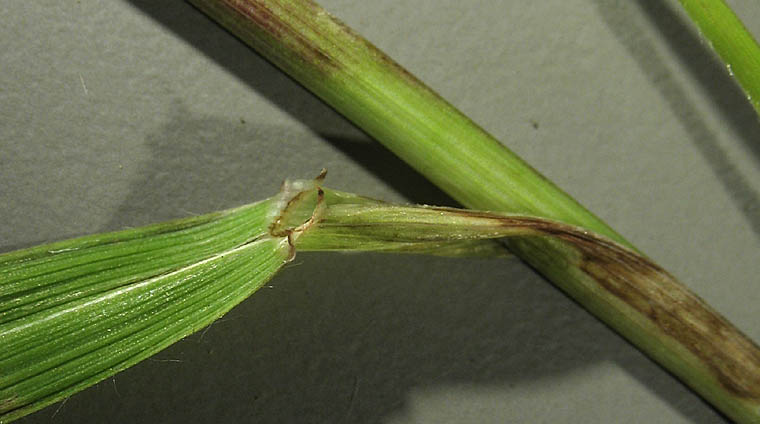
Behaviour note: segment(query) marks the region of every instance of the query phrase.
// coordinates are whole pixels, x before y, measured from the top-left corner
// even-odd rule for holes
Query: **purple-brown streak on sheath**
[[[440,207],[428,207],[418,211],[441,212],[481,221],[476,226],[520,230],[512,234],[522,237],[549,237],[566,242],[578,252],[578,259],[569,258],[573,265],[599,284],[601,288],[646,317],[666,335],[676,341],[698,358],[726,391],[738,397],[760,401],[760,349],[748,338],[694,294],[688,290],[666,271],[646,257],[602,236],[559,222],[534,217],[520,216],[505,216],[491,213]],[[362,228],[390,225],[386,223],[342,223],[338,220],[321,220],[318,224],[351,228],[360,232]],[[413,225],[426,225],[418,221]],[[432,220],[429,225],[437,225]],[[405,224],[395,223],[401,227]]]
[[[262,31],[265,37],[269,38],[277,43],[281,43],[286,47],[279,49],[275,46],[271,47],[272,50],[277,50],[281,52],[294,53],[301,59],[310,64],[317,70],[326,73],[335,71],[341,67],[335,60],[316,43],[304,36],[300,30],[294,27],[280,15],[261,2],[252,0],[218,0],[221,4],[227,7],[237,18],[243,22],[245,27],[254,26],[260,35]],[[285,13],[293,19],[297,19],[298,23],[315,31],[320,31],[315,22],[298,18],[298,13],[286,4],[280,4],[286,11]],[[310,1],[306,1],[304,6],[318,7]],[[241,34],[237,34],[246,42],[252,42]]]
[[[443,208],[435,208],[468,217],[492,219],[508,227],[519,227],[533,230],[539,235],[544,235],[560,239],[575,247],[581,255],[577,267],[594,280],[605,290],[651,320],[661,331],[682,345],[698,358],[710,371],[724,389],[736,396],[750,400],[760,400],[760,348],[696,295],[687,289],[661,267],[645,257],[601,236],[570,226],[552,221],[528,217],[495,217],[487,213],[474,212]]]
[[[253,0],[218,0],[240,19],[257,28],[268,37],[285,46],[287,52],[294,52],[307,63],[313,65],[316,70],[329,74],[338,71],[347,71],[345,61],[360,62],[372,61],[387,69],[389,73],[397,75],[408,84],[416,88],[418,93],[423,93],[445,103],[444,99],[408,71],[363,37],[311,0],[303,0],[300,8],[281,2],[276,3],[283,9],[283,14],[304,28],[308,28],[319,36],[317,40],[311,40],[304,36],[301,30],[294,27],[281,16],[259,1]],[[341,53],[342,59],[338,59],[322,45],[329,45],[329,49]],[[275,61],[277,64],[289,70],[288,64]],[[284,50],[271,45],[270,50]],[[252,42],[245,37],[241,37],[243,41]]]

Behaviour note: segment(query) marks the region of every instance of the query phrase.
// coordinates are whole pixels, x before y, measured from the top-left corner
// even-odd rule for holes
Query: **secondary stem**
[[[191,0],[191,2],[217,20],[371,135],[464,205],[476,209],[498,210],[541,215],[591,229],[628,245],[623,238],[548,180],[542,177],[521,159],[374,46],[310,1],[292,0]]]
[[[722,0],[680,0],[681,4],[699,28],[703,36],[707,39],[726,65],[730,74],[735,77],[747,95],[748,99],[754,107],[757,113],[760,114],[760,46],[728,5]]]
[[[196,5],[382,143],[465,206],[475,209],[500,211],[539,216],[586,228],[632,249],[630,243],[519,158],[491,136],[371,44],[310,0],[190,0]],[[708,313],[689,316],[674,316],[658,305],[681,301],[683,296],[699,299],[679,284],[668,287],[659,299],[642,289],[646,271],[625,276],[614,262],[601,264],[569,250],[555,240],[527,237],[510,240],[509,246],[519,256],[596,315],[684,381],[729,416],[738,421],[760,420],[760,349],[721,317],[703,304]],[[719,360],[707,352],[726,352]]]

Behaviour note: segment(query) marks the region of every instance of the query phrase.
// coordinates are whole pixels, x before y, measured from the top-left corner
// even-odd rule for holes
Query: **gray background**
[[[722,422],[722,418],[686,388],[518,261],[456,260],[401,256],[302,254],[267,287],[207,329],[180,342],[155,357],[21,422],[367,422],[390,423],[605,422]],[[760,124],[739,90],[673,1],[576,0],[512,1],[403,0],[367,1],[324,0],[322,4],[379,46],[675,274],[757,341],[760,337],[758,276],[760,272]],[[120,229],[235,206],[274,194],[282,178],[313,176],[326,165],[329,186],[393,201],[448,204],[452,201],[354,127],[188,5],[179,1],[119,0],[107,1],[5,0],[0,9],[0,252],[89,233]],[[760,35],[760,8],[753,0],[731,1],[754,33]]]

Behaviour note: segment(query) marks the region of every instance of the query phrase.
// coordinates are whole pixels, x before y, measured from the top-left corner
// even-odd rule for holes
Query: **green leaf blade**
[[[0,347],[0,423],[17,418],[60,400],[142,360],[214,321],[263,285],[291,258],[292,252],[285,238],[269,236],[268,229],[277,204],[270,200],[201,218],[192,218],[187,222],[173,222],[166,224],[167,231],[161,231],[161,225],[98,236],[90,236],[0,256],[0,286],[16,290],[0,298]],[[53,257],[57,267],[74,273],[62,279],[59,272],[39,272],[51,263]],[[17,264],[25,264],[28,280],[18,279]],[[37,296],[34,301],[20,306],[13,300]],[[134,248],[144,247],[149,254],[133,253]],[[96,274],[100,279],[95,285],[87,279]],[[6,278],[13,279],[13,283],[3,284]],[[129,261],[136,254],[137,260]]]
[[[93,243],[91,237],[69,240],[54,244],[55,249],[49,247],[45,250],[34,248],[12,253],[14,261],[6,261],[0,267],[0,322],[23,317],[42,307],[49,307],[116,287],[190,264],[213,254],[241,244],[266,232],[266,228],[248,227],[242,224],[262,219],[273,205],[262,203],[224,212],[167,223],[168,231],[157,232],[154,226],[103,235],[99,244]]]

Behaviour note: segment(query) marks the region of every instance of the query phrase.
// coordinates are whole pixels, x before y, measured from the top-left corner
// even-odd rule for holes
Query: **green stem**
[[[313,2],[294,0],[277,1],[225,0],[191,0],[192,3],[213,17],[367,132],[460,202],[470,208],[536,214],[586,227],[628,245],[624,239],[509,150],[498,141],[371,44],[328,14]]]
[[[190,0],[196,5],[382,143],[465,206],[471,208],[534,215],[582,227],[605,236],[629,248],[633,248],[626,240],[528,165],[491,136],[371,44],[309,0]],[[642,290],[642,276],[623,276],[614,264],[599,264],[571,252],[551,240],[540,238],[518,238],[508,243],[514,252],[592,312],[676,375],[729,416],[738,421],[760,420],[760,349],[726,322],[727,327],[741,342],[727,344],[722,332],[708,316],[674,317],[651,302],[654,294]],[[695,296],[677,284],[662,296],[669,302],[679,302],[684,293]],[[730,353],[717,362],[705,352],[723,350]],[[695,333],[687,328],[703,328],[709,331]],[[743,368],[744,373],[731,372]]]
[[[760,115],[760,46],[729,6],[722,0],[680,0],[681,4],[698,27],[702,34],[710,43],[726,65],[730,74],[735,77],[758,114]]]

